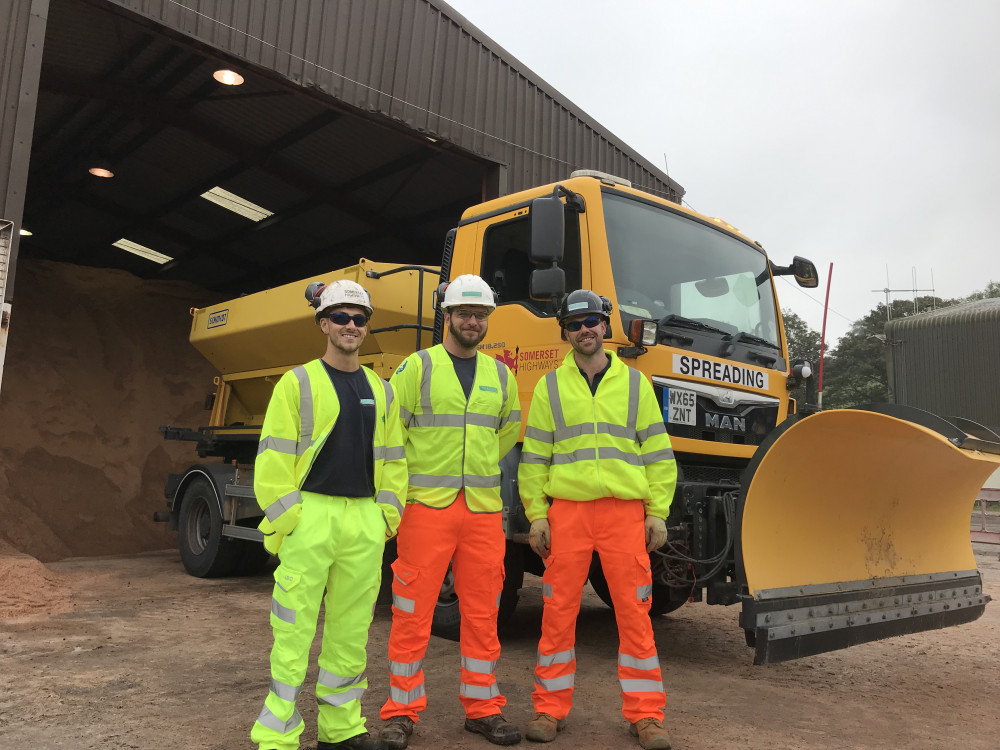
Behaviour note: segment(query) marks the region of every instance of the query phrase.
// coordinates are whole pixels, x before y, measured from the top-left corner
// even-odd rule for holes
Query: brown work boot
[[[379,738],[389,750],[405,750],[408,744],[408,740],[413,730],[414,725],[414,721],[407,716],[392,716],[384,724],[379,734]]]
[[[468,731],[482,735],[490,742],[497,745],[511,745],[519,743],[521,739],[519,728],[509,723],[500,713],[476,719],[466,718],[464,728]]]
[[[566,724],[565,720],[558,720],[554,717],[545,713],[537,713],[534,719],[530,720],[527,726],[526,736],[528,740],[539,742],[550,742],[554,740],[558,732],[563,730]]]
[[[638,737],[640,746],[646,750],[670,750],[671,744],[667,730],[663,727],[662,722],[651,717],[641,719],[630,727],[630,734]]]

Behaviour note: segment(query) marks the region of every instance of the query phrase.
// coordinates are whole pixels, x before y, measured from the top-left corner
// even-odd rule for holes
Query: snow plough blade
[[[860,409],[824,411],[807,417],[792,417],[772,432],[755,454],[744,475],[740,506],[737,565],[744,602],[739,621],[756,649],[755,664],[779,662],[880,639],[974,621],[983,613],[987,601],[973,555],[969,527],[971,510],[980,488],[1000,463],[1000,445],[969,435],[939,417],[910,407],[879,405]]]

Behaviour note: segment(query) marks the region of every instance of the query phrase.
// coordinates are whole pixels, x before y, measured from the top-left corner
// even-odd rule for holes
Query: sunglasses
[[[358,329],[359,328],[366,326],[369,319],[367,315],[363,314],[356,314],[352,315],[345,312],[338,311],[330,313],[327,317],[334,323],[339,326],[344,326],[352,321]]]
[[[487,320],[489,313],[480,311],[472,311],[464,309],[458,309],[451,312],[452,316],[461,320],[466,320],[470,318],[475,318],[479,323]]]
[[[567,331],[574,332],[578,332],[582,327],[591,328],[589,329],[597,328],[603,320],[602,318],[595,316],[591,316],[581,320],[576,320],[568,322],[563,326]]]

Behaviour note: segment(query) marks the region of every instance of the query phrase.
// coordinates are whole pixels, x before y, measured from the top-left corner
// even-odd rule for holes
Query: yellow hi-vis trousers
[[[365,672],[368,633],[381,579],[381,567],[385,536],[385,519],[373,499],[352,499],[302,492],[302,515],[293,532],[285,537],[280,552],[280,564],[276,569],[270,620],[275,641],[270,655],[271,683],[264,707],[252,729],[251,738],[263,750],[295,750],[305,723],[294,705],[306,675],[311,645],[315,636],[321,601],[325,611],[316,695],[318,704],[318,740],[335,743],[365,732],[365,720],[361,714],[361,697],[368,684]]]

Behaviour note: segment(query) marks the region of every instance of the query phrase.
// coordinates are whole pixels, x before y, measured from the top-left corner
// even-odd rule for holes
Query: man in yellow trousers
[[[368,735],[361,712],[361,697],[368,685],[365,674],[367,637],[380,584],[384,542],[396,534],[406,490],[407,471],[399,424],[399,407],[391,387],[368,368],[360,366],[358,352],[366,336],[373,308],[367,291],[354,281],[340,280],[322,288],[313,300],[316,321],[327,340],[325,355],[285,373],[276,385],[265,416],[255,467],[254,490],[266,517],[260,525],[268,551],[279,556],[270,616],[274,639],[270,660],[272,682],[263,708],[251,731],[251,738],[263,750],[296,750],[305,724],[294,704],[304,682],[321,603],[325,611],[316,695],[318,706],[318,750],[383,750],[384,744]]]

